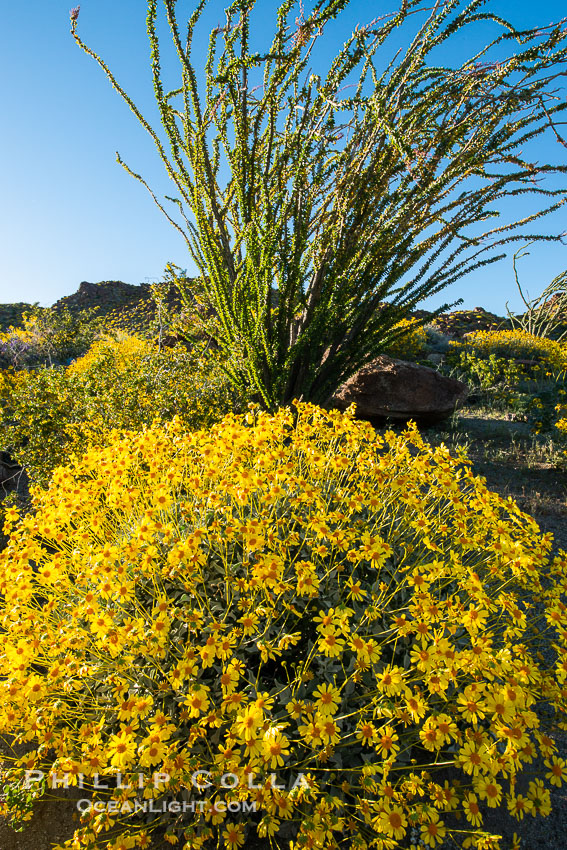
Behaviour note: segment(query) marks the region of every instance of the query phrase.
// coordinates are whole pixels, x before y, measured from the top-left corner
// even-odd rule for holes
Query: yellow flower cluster
[[[465,346],[474,349],[479,356],[489,357],[492,353],[498,357],[517,358],[537,361],[541,367],[545,367],[554,373],[564,373],[567,369],[567,349],[565,345],[559,342],[543,337],[536,336],[520,329],[497,331],[479,331],[467,334],[460,343],[456,343],[452,345]]]
[[[24,321],[24,326],[13,327],[12,325],[6,332],[0,332],[0,342],[10,342],[14,340],[18,340],[24,343],[28,344],[32,343],[36,340],[37,336],[34,326],[30,321]]]
[[[385,353],[392,357],[407,360],[414,360],[424,353],[427,343],[427,335],[423,326],[418,323],[415,318],[401,320],[394,328],[395,331],[404,330],[403,335],[397,339],[386,348]]]
[[[89,443],[105,441],[109,431],[140,428],[157,420],[168,420],[178,413],[191,428],[205,427],[218,420],[238,403],[217,360],[210,353],[206,358],[181,346],[162,350],[153,342],[122,333],[96,340],[85,355],[65,367],[14,371],[0,370],[0,444],[11,447],[15,456],[26,468],[36,482],[46,484],[54,468],[72,453],[84,451]]]
[[[564,446],[567,441],[567,404],[563,403],[560,403],[555,406],[555,411],[557,418],[554,424],[559,434],[559,438]],[[567,449],[563,449],[563,454],[567,457]]]
[[[117,376],[131,368],[143,357],[147,357],[155,353],[156,348],[154,344],[147,340],[119,331],[112,336],[108,335],[93,343],[86,354],[72,362],[67,369],[68,375],[79,377],[100,368],[104,360],[111,359]]]
[[[547,723],[566,729],[567,695],[567,557],[550,557],[551,539],[513,502],[488,491],[462,455],[425,445],[416,429],[382,435],[352,416],[299,403],[294,410],[227,417],[209,430],[188,433],[179,421],[118,437],[55,472],[50,489],[36,495],[34,514],[7,513],[8,548],[0,555],[0,733],[26,745],[26,755],[16,755],[6,780],[17,786],[28,769],[62,776],[112,808],[86,811],[69,848],[148,848],[160,819],[136,816],[134,797],[160,805],[172,800],[202,802],[191,814],[168,815],[166,840],[187,850],[223,845],[234,850],[259,835],[296,850],[336,847],[340,840],[355,850],[405,848],[413,831],[431,849],[456,833],[470,847],[484,847],[483,811],[504,803],[517,819],[550,812],[550,788],[567,780],[567,768],[537,708],[545,704]],[[542,755],[546,774],[520,791],[517,779]],[[121,775],[107,791],[94,788],[96,775]],[[162,778],[141,788],[136,777],[153,772]],[[555,659],[545,663],[539,650],[553,644]]]

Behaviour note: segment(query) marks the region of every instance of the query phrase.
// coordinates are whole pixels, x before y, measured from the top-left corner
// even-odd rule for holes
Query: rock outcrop
[[[86,281],[81,282],[77,291],[71,295],[62,297],[53,306],[54,310],[66,308],[72,311],[96,308],[103,314],[132,303],[149,299],[151,294],[150,286],[146,284],[136,285],[113,280],[94,283]]]
[[[477,307],[471,310],[461,310],[439,315],[433,322],[434,326],[442,333],[452,339],[460,340],[468,333],[479,331],[509,330],[512,326],[510,320],[487,311],[481,307]]]
[[[421,424],[433,423],[448,417],[466,399],[468,388],[462,382],[443,376],[435,369],[381,355],[345,382],[333,397],[331,406],[344,410],[355,402],[357,416],[378,425],[389,419],[400,422],[413,420]]]

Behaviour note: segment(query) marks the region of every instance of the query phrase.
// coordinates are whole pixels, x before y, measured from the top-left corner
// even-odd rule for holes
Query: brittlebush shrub
[[[104,442],[110,429],[129,430],[145,427],[155,420],[168,421],[178,414],[190,428],[207,427],[241,404],[230,387],[218,361],[213,356],[179,346],[162,350],[153,342],[124,334],[95,341],[87,353],[65,368],[41,368],[29,371],[0,372],[0,445],[11,453],[27,470],[35,482],[45,485],[56,467],[67,460],[70,454],[84,452],[90,443]]]
[[[0,369],[17,369],[34,368],[40,365],[54,365],[64,363],[84,353],[92,343],[100,327],[100,321],[96,316],[94,310],[84,310],[72,312],[65,308],[43,308],[35,306],[24,314],[20,326],[8,328],[6,332],[0,333]]]
[[[451,342],[447,363],[452,372],[478,392],[480,399],[492,407],[501,409],[528,423],[534,434],[548,433],[564,457],[565,431],[564,421],[567,410],[565,399],[567,392],[567,348],[564,343],[536,336],[520,329],[510,331],[486,331],[468,334],[461,342]]]
[[[500,331],[479,331],[467,334],[462,341],[451,343],[451,350],[454,357],[462,353],[472,354],[477,358],[498,363],[505,372],[505,365],[515,361],[518,372],[517,379],[526,378],[550,377],[564,374],[567,369],[567,347],[561,343],[544,337],[539,337],[519,329]]]
[[[399,337],[386,348],[384,353],[394,358],[411,361],[416,360],[425,354],[428,343],[428,338],[427,333],[423,326],[418,323],[416,319],[403,319],[393,328],[396,332],[400,330],[404,331],[403,335]]]
[[[0,558],[1,625],[4,632],[0,668],[0,733],[26,743],[30,751],[16,759],[6,778],[10,788],[21,788],[25,769],[87,777],[81,794],[114,806],[114,815],[85,813],[72,848],[103,846],[106,829],[122,830],[107,845],[112,848],[149,847],[160,817],[133,815],[134,806],[153,800],[154,811],[172,801],[202,801],[205,810],[162,817],[169,841],[185,848],[240,847],[259,834],[291,848],[406,848],[412,831],[432,848],[451,834],[483,847],[483,811],[502,803],[518,818],[550,812],[549,782],[558,786],[567,776],[567,767],[536,710],[545,703],[547,725],[565,728],[567,701],[566,557],[549,558],[551,540],[513,502],[488,491],[463,458],[424,444],[417,430],[381,435],[351,416],[302,404],[296,410],[228,417],[208,431],[189,433],[177,422],[117,438],[55,473],[50,489],[37,496],[34,514],[21,518],[10,508],[11,542]],[[131,790],[86,791],[95,774],[117,773]],[[540,754],[545,760],[545,771],[520,793],[516,781]],[[168,774],[152,783],[139,790],[137,774]],[[556,660],[544,661],[539,650],[554,645]],[[197,770],[204,788],[200,796],[191,784]],[[12,815],[26,817],[22,804],[12,803]],[[242,802],[258,810],[242,814]]]

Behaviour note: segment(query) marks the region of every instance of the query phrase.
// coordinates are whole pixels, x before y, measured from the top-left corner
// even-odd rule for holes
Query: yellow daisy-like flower
[[[533,801],[520,794],[516,795],[510,795],[507,800],[507,806],[510,814],[518,820],[522,820],[525,815],[533,812],[534,805]]]
[[[189,709],[189,717],[198,717],[203,714],[207,713],[210,704],[208,696],[209,688],[204,685],[199,685],[191,687],[184,701],[184,705]]]
[[[495,809],[500,803],[502,798],[502,786],[493,779],[478,778],[474,783],[475,789],[481,799],[485,800],[488,806]]]
[[[424,717],[427,712],[427,702],[420,696],[415,694],[407,697],[404,706],[414,723]]]
[[[318,646],[325,656],[333,658],[340,656],[345,648],[345,641],[337,636],[336,633],[329,632],[319,639]]]
[[[468,821],[474,826],[482,826],[483,819],[477,797],[474,793],[470,793],[463,801],[463,810]]]
[[[112,766],[120,769],[124,769],[132,763],[136,753],[136,743],[135,738],[130,732],[122,731],[120,733],[112,735],[109,740],[106,750],[106,754]]]
[[[552,759],[544,761],[549,770],[546,774],[546,778],[549,779],[550,783],[559,788],[563,783],[567,781],[567,761],[558,757],[554,757]]]
[[[233,666],[229,665],[220,676],[220,682],[224,696],[229,695],[236,690],[240,677],[239,671]]]
[[[321,714],[335,714],[337,708],[341,701],[340,690],[336,687],[323,682],[316,689],[313,695],[316,698],[315,703],[318,709]]]
[[[377,730],[373,723],[369,722],[362,722],[357,728],[357,738],[366,746],[371,746],[377,739]]]
[[[393,727],[388,725],[377,731],[375,738],[375,746],[376,752],[384,758],[389,758],[395,755],[399,750],[399,746],[395,743],[400,739]]]
[[[245,828],[243,824],[227,823],[222,833],[226,846],[231,850],[236,850],[244,844]]]
[[[421,825],[421,839],[428,847],[434,847],[438,844],[441,844],[446,834],[446,828],[443,821],[440,820],[438,813],[433,811],[428,814],[429,820]]]
[[[380,814],[379,821],[380,830],[384,832],[390,837],[399,840],[405,836],[407,827],[407,819],[403,809],[399,806],[389,806]]]
[[[242,740],[247,741],[255,739],[258,728],[263,721],[263,711],[254,705],[246,708],[243,714],[239,715],[235,724],[235,732]]]
[[[377,688],[389,696],[393,696],[400,693],[404,690],[404,670],[399,667],[392,667],[386,669],[380,674],[377,676],[376,683]]]
[[[282,733],[278,727],[274,727],[267,730],[264,734],[262,742],[264,762],[271,768],[276,768],[284,765],[284,756],[289,755],[289,739]]]
[[[257,630],[257,626],[259,619],[257,615],[252,613],[247,613],[238,619],[242,626],[243,631],[246,636],[252,635]]]
[[[466,773],[476,776],[480,773],[488,771],[491,763],[487,746],[483,744],[478,745],[469,741],[460,748],[458,756],[458,762]]]
[[[527,795],[528,799],[532,801],[534,807],[533,811],[544,817],[550,814],[551,810],[551,800],[549,790],[544,787],[542,780],[538,779],[530,782]]]
[[[318,714],[314,721],[319,731],[320,738],[325,745],[333,745],[339,742],[341,737],[339,727],[330,714],[322,715]]]

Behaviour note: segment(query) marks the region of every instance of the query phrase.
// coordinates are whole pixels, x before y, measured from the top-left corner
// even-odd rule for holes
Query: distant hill
[[[149,284],[134,285],[125,283],[121,281],[103,281],[96,283],[82,281],[77,291],[71,295],[62,297],[53,306],[55,310],[66,308],[71,312],[96,309],[98,315],[105,316],[112,312],[143,303],[151,301],[151,290]],[[16,326],[20,324],[24,313],[32,308],[32,304],[21,302],[0,304],[0,332],[5,330],[11,325]]]
[[[115,326],[135,331],[153,319],[155,314],[155,306],[152,300],[150,283],[136,285],[114,280],[95,282],[82,281],[76,293],[60,298],[53,306],[54,310],[65,308],[72,312],[88,310],[96,310],[96,315],[109,318]],[[489,330],[510,327],[510,321],[478,307],[473,310],[461,310],[439,316],[435,321],[435,325],[443,332],[452,338],[459,338],[468,332],[476,330]],[[25,303],[0,304],[0,333],[12,325],[19,325],[24,312],[33,306]],[[172,284],[166,298],[167,307],[175,311],[181,309],[181,300],[178,290]],[[416,310],[414,314],[421,319],[431,315],[428,311]]]
[[[150,284],[135,285],[116,280],[94,282],[82,281],[77,291],[56,301],[51,307],[56,310],[65,308],[72,313],[93,310],[97,316],[113,318],[118,326],[136,328],[154,318],[155,307],[152,297]],[[9,304],[0,304],[0,332],[7,330],[11,326],[18,326],[21,322],[24,313],[32,308],[31,304],[21,302]],[[179,293],[175,287],[171,286],[166,298],[167,307],[174,309],[181,309],[181,301]]]
[[[149,284],[132,285],[121,281],[108,280],[95,283],[85,281],[81,282],[77,291],[71,295],[63,297],[53,304],[54,309],[68,308],[71,312],[96,308],[99,315],[105,315],[113,311],[132,304],[150,300],[151,296],[151,289]]]

